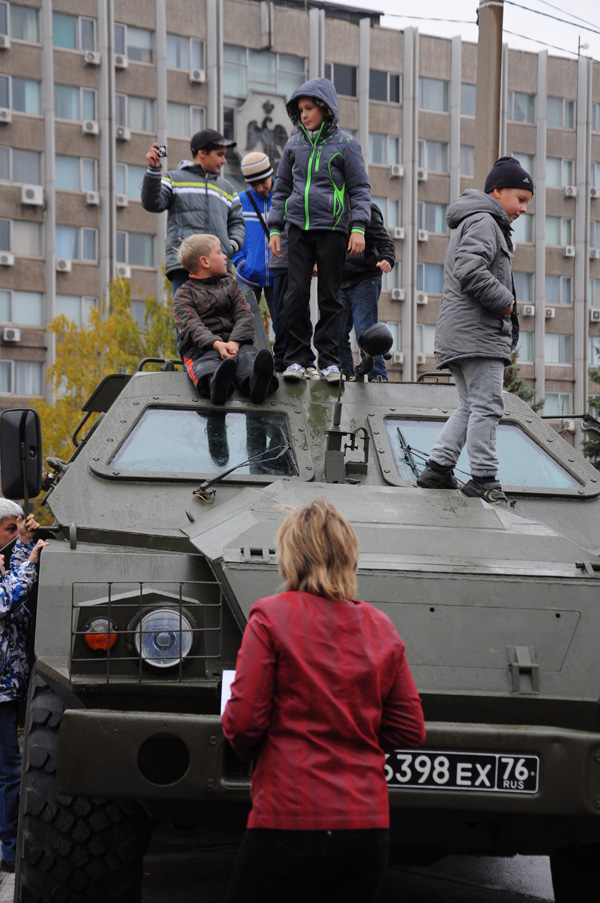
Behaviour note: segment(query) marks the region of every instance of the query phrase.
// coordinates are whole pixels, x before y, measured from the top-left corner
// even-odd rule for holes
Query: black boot
[[[253,370],[249,382],[249,397],[253,403],[261,403],[265,401],[270,389],[274,371],[273,366],[273,359],[271,353],[266,349],[260,349],[256,355],[253,365]]]
[[[430,459],[426,464],[424,469],[417,479],[417,485],[422,488],[433,489],[458,489],[458,484],[454,476],[454,467],[450,465],[447,466],[438,464],[437,462]]]
[[[225,358],[221,362],[211,377],[209,385],[210,389],[210,397],[213,404],[218,405],[224,404],[230,395],[233,388],[233,380],[236,370],[236,360],[233,358]]]
[[[507,498],[503,491],[502,486],[495,476],[481,476],[483,477],[472,478],[461,488],[465,495],[471,497],[479,497],[491,504],[508,504]]]

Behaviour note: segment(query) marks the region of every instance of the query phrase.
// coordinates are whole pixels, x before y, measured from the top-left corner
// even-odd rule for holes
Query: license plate
[[[435,790],[439,789],[484,792],[533,794],[538,791],[539,769],[539,756],[495,753],[467,753],[457,752],[396,750],[386,755],[385,774],[388,786]]]

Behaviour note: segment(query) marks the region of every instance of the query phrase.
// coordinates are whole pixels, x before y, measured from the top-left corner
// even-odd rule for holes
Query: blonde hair
[[[304,591],[331,599],[344,601],[355,598],[357,590],[356,575],[359,558],[358,540],[355,531],[339,511],[324,498],[318,498],[311,504],[301,509],[293,509],[279,528],[276,539],[280,573],[284,581],[286,590]]]
[[[208,257],[212,252],[216,246],[220,246],[220,242],[218,238],[211,234],[193,234],[183,240],[177,252],[178,259],[184,269],[193,274],[197,270],[199,257],[203,256]]]

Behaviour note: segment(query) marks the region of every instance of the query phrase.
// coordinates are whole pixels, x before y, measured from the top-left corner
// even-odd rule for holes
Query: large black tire
[[[600,844],[589,845],[563,848],[550,855],[551,870],[554,894],[556,903],[598,903],[600,899],[600,870],[598,866],[600,855]]]
[[[113,800],[67,796],[57,793],[56,764],[59,727],[65,706],[63,701],[39,675],[34,674],[31,683],[25,727],[15,894],[15,903],[140,903],[143,859],[150,837],[150,821],[134,800]]]

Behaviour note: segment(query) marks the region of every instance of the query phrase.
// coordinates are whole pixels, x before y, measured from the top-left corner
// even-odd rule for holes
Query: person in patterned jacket
[[[29,660],[29,647],[31,616],[26,606],[27,597],[37,578],[36,568],[42,548],[49,544],[41,540],[34,542],[33,534],[40,527],[31,514],[24,518],[22,508],[12,501],[0,497],[0,550],[18,536],[7,570],[4,565],[4,555],[0,554],[0,819],[0,839],[2,847],[1,871],[13,872],[15,867],[21,762],[17,736],[18,703],[27,693],[30,669]]]

